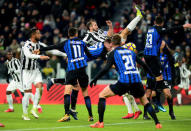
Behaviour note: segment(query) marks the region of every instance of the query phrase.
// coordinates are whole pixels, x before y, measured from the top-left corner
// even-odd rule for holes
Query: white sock
[[[32,102],[34,103],[34,94],[32,92],[30,97]]]
[[[140,109],[138,107],[136,102],[135,101],[134,97],[132,95],[128,95],[129,100],[132,104],[132,105],[134,108],[135,112],[140,111]]]
[[[136,16],[127,26],[126,28],[128,28],[128,30],[132,32],[135,28],[137,24],[141,19],[141,16]]]
[[[34,108],[36,109],[39,103],[40,97],[40,89],[38,88],[36,88],[36,91],[34,96],[33,107]]]
[[[9,105],[9,109],[13,109],[13,101],[11,93],[10,95],[5,95],[7,96],[7,100]]]
[[[22,101],[23,112],[24,114],[28,114],[29,98],[30,100],[31,93],[25,93],[23,98]]]
[[[191,95],[191,90],[189,90],[188,93],[188,95]]]
[[[133,113],[132,107],[130,102],[127,96],[125,95],[123,95],[124,102],[128,110],[128,113]]]
[[[182,95],[183,94],[179,93],[177,95],[177,100],[178,104],[182,104]]]

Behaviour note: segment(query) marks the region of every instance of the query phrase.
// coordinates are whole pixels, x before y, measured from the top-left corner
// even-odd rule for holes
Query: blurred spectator
[[[49,62],[47,62],[46,65],[47,66],[42,69],[42,73],[45,79],[47,79],[49,77],[55,77],[55,73],[53,68],[50,66]]]
[[[56,76],[57,70],[57,65],[59,62],[59,58],[58,60],[57,56],[52,56],[50,60],[49,61],[50,66],[54,69],[55,74]],[[54,77],[55,77],[55,76],[54,75]]]
[[[114,33],[118,33],[123,30],[123,29],[120,24],[119,22],[116,22],[114,26],[114,30],[113,28],[114,32]]]

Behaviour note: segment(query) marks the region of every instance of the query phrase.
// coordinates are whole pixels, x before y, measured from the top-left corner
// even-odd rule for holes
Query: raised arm
[[[113,35],[113,26],[111,21],[109,20],[107,20],[106,23],[109,28],[108,33],[107,31],[107,36],[112,37]]]

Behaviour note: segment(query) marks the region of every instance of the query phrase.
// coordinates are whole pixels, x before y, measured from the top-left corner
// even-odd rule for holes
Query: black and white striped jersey
[[[91,45],[93,45],[99,42],[104,42],[107,37],[107,31],[104,31],[100,29],[96,32],[94,31],[95,32],[90,32],[88,31],[83,40],[86,44]]]
[[[40,58],[40,55],[33,54],[33,51],[36,50],[40,49],[40,45],[39,43],[41,42],[35,43],[34,44],[31,40],[27,40],[24,44],[21,51],[21,61],[22,69],[30,70],[34,70],[38,68],[38,64],[37,59]]]
[[[11,60],[7,60],[6,63],[8,70],[8,74],[10,74],[13,80],[17,82],[20,82],[21,80],[21,64],[19,60],[20,59],[12,58]]]

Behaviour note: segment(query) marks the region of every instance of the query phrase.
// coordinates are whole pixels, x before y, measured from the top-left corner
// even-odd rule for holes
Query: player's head
[[[159,26],[163,26],[164,24],[164,20],[161,16],[157,16],[155,19],[155,24]]]
[[[6,53],[6,58],[9,60],[11,60],[13,56],[13,54],[11,50],[8,50]]]
[[[36,40],[34,41],[39,41],[40,40],[42,35],[41,36],[40,30],[36,28],[32,28],[30,31],[29,36],[30,38]]]
[[[115,36],[114,34],[111,40],[113,48],[115,46],[120,46],[121,44],[121,36],[119,34],[115,34]]]
[[[110,39],[109,37],[105,39],[104,44],[105,47],[108,52],[112,50],[112,48],[111,37]]]
[[[74,27],[72,27],[68,29],[68,36],[71,37],[78,37],[78,29]]]
[[[98,31],[98,27],[97,22],[93,19],[92,19],[88,21],[86,25],[89,31]]]

